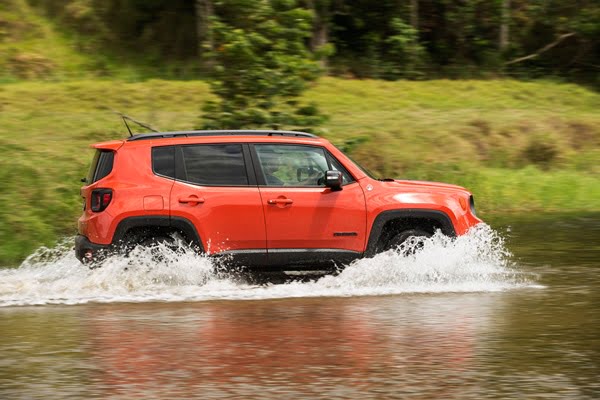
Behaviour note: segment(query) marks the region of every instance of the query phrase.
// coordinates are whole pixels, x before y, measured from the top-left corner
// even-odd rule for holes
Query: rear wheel
[[[388,243],[387,250],[392,249],[398,249],[402,255],[411,255],[416,253],[422,249],[427,238],[433,235],[429,232],[418,229],[409,229],[401,232],[393,236]]]
[[[148,237],[140,241],[139,245],[145,247],[155,247],[161,245],[165,245],[169,246],[174,245],[175,241],[172,237],[168,236],[151,236],[153,237]]]
[[[165,261],[166,259],[164,252],[165,250],[176,251],[178,247],[177,244],[177,239],[170,236],[164,235],[157,236],[153,236],[147,237],[138,242],[134,247],[134,248],[138,247],[145,250],[149,250],[147,254],[152,262],[160,263]],[[131,256],[131,253],[128,254]]]

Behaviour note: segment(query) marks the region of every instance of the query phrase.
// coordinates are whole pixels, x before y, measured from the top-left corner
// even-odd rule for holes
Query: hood
[[[440,188],[454,190],[466,191],[466,189],[460,186],[445,183],[437,182],[424,181],[412,180],[394,180],[393,183],[403,185],[422,188],[424,189],[431,188]]]

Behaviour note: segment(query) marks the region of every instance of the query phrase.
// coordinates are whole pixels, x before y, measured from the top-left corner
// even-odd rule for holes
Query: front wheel
[[[388,243],[387,249],[397,249],[403,255],[413,255],[422,249],[426,240],[432,236],[432,233],[417,229],[409,229],[401,232],[393,236]]]

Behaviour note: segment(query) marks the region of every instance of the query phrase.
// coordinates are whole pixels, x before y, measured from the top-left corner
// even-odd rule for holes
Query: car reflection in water
[[[300,299],[190,303],[175,303],[99,306],[91,317],[89,328],[89,341],[98,376],[94,377],[108,393],[143,398],[150,393],[163,396],[187,396],[204,394],[268,395],[269,391],[309,394],[314,397],[346,396],[370,393],[418,393],[441,398],[464,393],[464,385],[469,379],[467,372],[473,363],[475,338],[479,325],[486,324],[488,309],[480,300],[458,295],[414,295],[405,297],[341,298]]]

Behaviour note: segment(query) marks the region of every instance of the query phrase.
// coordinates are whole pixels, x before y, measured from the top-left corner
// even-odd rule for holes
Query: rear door
[[[364,194],[360,186],[346,170],[323,148],[319,146],[279,144],[256,144],[252,146],[265,217],[267,234],[267,245],[270,262],[294,262],[318,261],[323,258],[342,259],[346,256],[352,257],[363,253],[366,237],[366,211]],[[325,171],[335,169],[342,171],[344,178],[343,190],[334,191],[324,186],[323,180]]]
[[[185,218],[192,221],[197,230],[206,252],[210,254],[228,252],[254,255],[259,258],[266,257],[266,235],[262,204],[254,173],[250,165],[250,156],[247,144],[228,143],[224,144],[203,144],[178,146],[176,152],[176,180],[171,193],[171,216]]]

